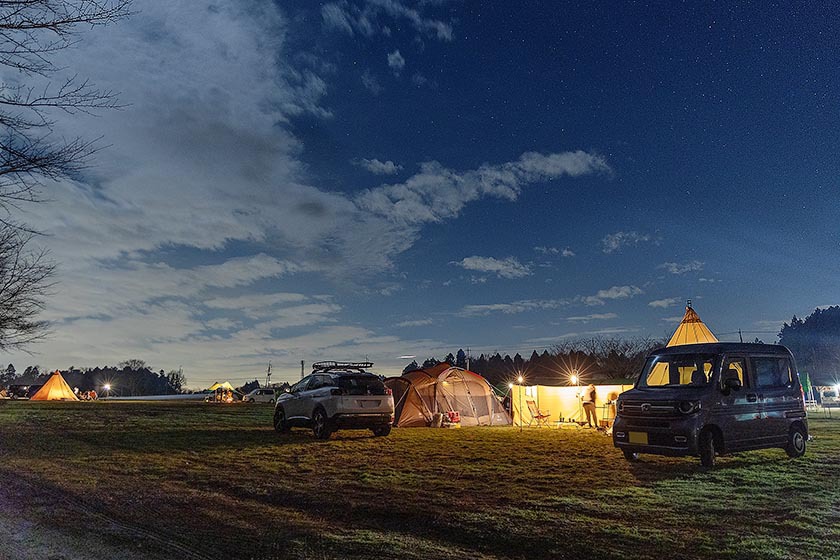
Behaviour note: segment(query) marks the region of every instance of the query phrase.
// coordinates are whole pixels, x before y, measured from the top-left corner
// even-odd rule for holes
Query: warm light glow
[[[511,389],[515,386],[514,385],[513,383],[509,383],[509,386],[508,384],[509,389]]]
[[[578,376],[573,374],[573,375],[570,376],[570,382],[573,384],[577,384],[578,380]]]
[[[522,384],[524,380],[523,376],[520,375],[519,377],[518,375],[517,382],[520,384]]]
[[[110,391],[111,387],[111,385],[109,384],[106,384],[102,386],[105,391]]]

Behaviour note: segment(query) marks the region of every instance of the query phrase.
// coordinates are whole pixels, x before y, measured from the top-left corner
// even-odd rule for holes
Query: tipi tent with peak
[[[78,399],[57,369],[42,387],[32,396],[30,400],[65,400],[78,401]]]
[[[399,377],[385,379],[386,386],[392,390],[395,404],[394,427],[424,427],[432,425],[434,414],[457,412],[460,418],[460,424],[464,426],[499,425],[508,425],[512,422],[486,379],[480,375],[444,362],[430,368],[410,371]]]
[[[685,315],[676,330],[667,344],[668,347],[690,344],[719,342],[716,337],[703,322],[693,308],[689,299],[686,306]]]

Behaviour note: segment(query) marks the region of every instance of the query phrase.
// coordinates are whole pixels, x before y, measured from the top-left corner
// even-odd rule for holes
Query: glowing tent
[[[689,300],[687,304],[685,314],[681,322],[667,344],[667,347],[690,344],[719,342],[715,336],[702,321],[699,316],[693,309]]]
[[[80,400],[75,395],[58,370],[56,370],[43,386],[32,396],[30,400],[67,400],[76,401]]]
[[[434,415],[440,413],[457,412],[460,417],[460,423],[464,426],[493,425],[510,425],[511,421],[486,379],[475,373],[457,367],[453,367],[445,362],[431,368],[411,371],[399,377],[393,377],[385,380],[385,384],[393,391],[395,407],[394,427],[426,427],[432,424]]]
[[[227,381],[223,382],[217,382],[207,389],[210,391],[222,390],[226,390],[235,391],[234,387]]]
[[[698,315],[693,309],[689,300],[686,307],[686,311],[683,319],[668,343],[668,347],[692,344],[719,342],[715,336],[702,321]],[[702,370],[698,369],[698,364],[670,365],[665,361],[654,365],[647,378],[647,383],[651,385],[680,384],[690,384],[696,371],[700,371],[707,381],[711,376],[711,363],[704,364]]]

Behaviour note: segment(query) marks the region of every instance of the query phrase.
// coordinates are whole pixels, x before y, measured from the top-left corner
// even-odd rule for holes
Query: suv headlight
[[[701,406],[699,401],[683,401],[678,404],[677,408],[681,413],[685,414],[689,414],[699,411]]]

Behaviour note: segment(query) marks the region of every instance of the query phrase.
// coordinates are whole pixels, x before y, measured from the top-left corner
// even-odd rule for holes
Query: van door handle
[[[757,395],[755,394],[747,394],[746,397],[748,402],[757,402]]]

